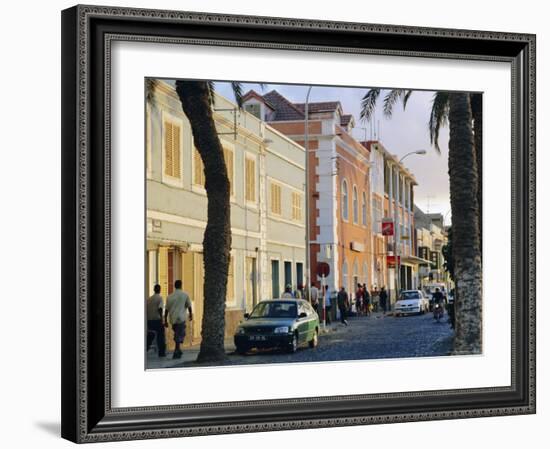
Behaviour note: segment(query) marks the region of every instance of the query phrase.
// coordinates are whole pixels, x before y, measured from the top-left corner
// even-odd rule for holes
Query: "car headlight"
[[[239,327],[236,332],[236,335],[244,335],[245,333],[245,329],[241,327]]]
[[[278,327],[274,329],[274,332],[275,334],[288,333],[290,332],[290,330],[288,326],[281,326],[283,327]]]

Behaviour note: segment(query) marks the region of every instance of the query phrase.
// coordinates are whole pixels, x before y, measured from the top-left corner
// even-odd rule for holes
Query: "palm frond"
[[[215,82],[210,80],[206,82],[208,90],[208,94],[209,102],[210,106],[213,107],[215,106],[215,98],[214,94],[215,86]]]
[[[388,118],[392,117],[393,107],[395,104],[406,92],[402,89],[391,89],[385,97],[384,100],[383,113]]]
[[[405,110],[406,107],[409,99],[411,95],[413,92],[413,90],[407,90],[405,94],[404,93],[403,102],[403,109]]]
[[[243,97],[242,84],[239,82],[231,82],[231,85],[236,102],[239,109],[242,108],[243,104]]]
[[[449,111],[449,93],[445,92],[435,92],[432,102],[432,108],[429,121],[430,142],[434,146],[438,153],[441,153],[438,140],[441,127],[448,125]]]
[[[361,107],[360,116],[361,120],[369,121],[371,118],[375,108],[377,100],[381,92],[381,89],[370,89],[365,95],[361,101]]]

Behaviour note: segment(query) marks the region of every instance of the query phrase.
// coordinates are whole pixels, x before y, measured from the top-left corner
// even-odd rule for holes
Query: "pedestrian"
[[[381,306],[384,313],[385,314],[387,310],[387,304],[388,296],[384,286],[382,286],[382,287],[379,294],[380,307]]]
[[[168,327],[168,316],[170,320],[174,334],[175,350],[172,357],[175,359],[181,358],[182,354],[181,347],[185,337],[185,329],[187,316],[191,322],[193,318],[192,305],[189,295],[182,290],[182,280],[176,280],[174,284],[175,290],[172,294],[168,296],[166,303],[165,318],[165,327]]]
[[[364,312],[366,316],[370,316],[371,312],[371,298],[367,287],[365,282],[365,284],[363,284],[362,294],[363,294],[362,300],[363,304]]]
[[[329,289],[328,285],[326,285],[323,297],[324,302],[325,316],[325,321],[327,325],[331,325],[331,316],[332,298],[330,294],[329,293]]]
[[[319,313],[319,309],[318,311],[319,305],[319,291],[316,286],[314,282],[311,283],[310,294],[310,302],[313,308],[318,315]]]
[[[378,312],[379,302],[380,298],[379,296],[379,292],[377,286],[374,286],[374,287],[371,293],[371,299],[373,310],[376,312]]]
[[[147,316],[147,328],[148,332],[147,345],[147,350],[151,345],[154,337],[156,339],[158,357],[165,357],[166,346],[165,339],[165,333],[163,317],[164,302],[161,294],[161,286],[157,284],[154,287],[154,294],[148,298],[146,310]]]
[[[303,299],[302,289],[302,285],[298,285],[296,289],[293,294],[295,299]]]
[[[349,298],[348,294],[343,286],[342,286],[337,296],[337,300],[338,306],[340,313],[341,323],[347,326],[348,324],[347,319],[346,321],[347,315],[347,311],[349,307]]]
[[[292,292],[292,288],[290,284],[288,285],[286,285],[284,293],[281,296],[281,298],[291,299],[295,297],[293,296]]]
[[[362,301],[363,293],[361,284],[358,284],[357,287],[355,294],[355,305],[357,316],[361,316],[362,306]]]

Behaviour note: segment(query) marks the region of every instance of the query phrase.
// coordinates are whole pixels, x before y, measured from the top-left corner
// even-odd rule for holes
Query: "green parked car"
[[[244,315],[245,320],[238,326],[234,338],[236,349],[239,354],[246,354],[251,348],[276,348],[285,349],[289,352],[296,352],[297,348],[306,343],[312,348],[316,347],[318,343],[319,325],[319,318],[317,314],[307,301],[299,299],[274,299],[262,301],[255,306],[251,313]]]

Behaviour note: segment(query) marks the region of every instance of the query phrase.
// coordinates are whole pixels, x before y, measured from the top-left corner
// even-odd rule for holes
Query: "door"
[[[304,286],[303,269],[303,263],[299,262],[297,262],[296,265],[296,285],[297,287],[301,285]]]
[[[279,276],[279,261],[277,260],[272,260],[271,263],[272,285],[272,298],[278,298],[280,297]]]
[[[292,283],[292,262],[286,261],[284,263],[284,286],[285,290],[288,285],[290,285],[292,289],[293,284]]]

